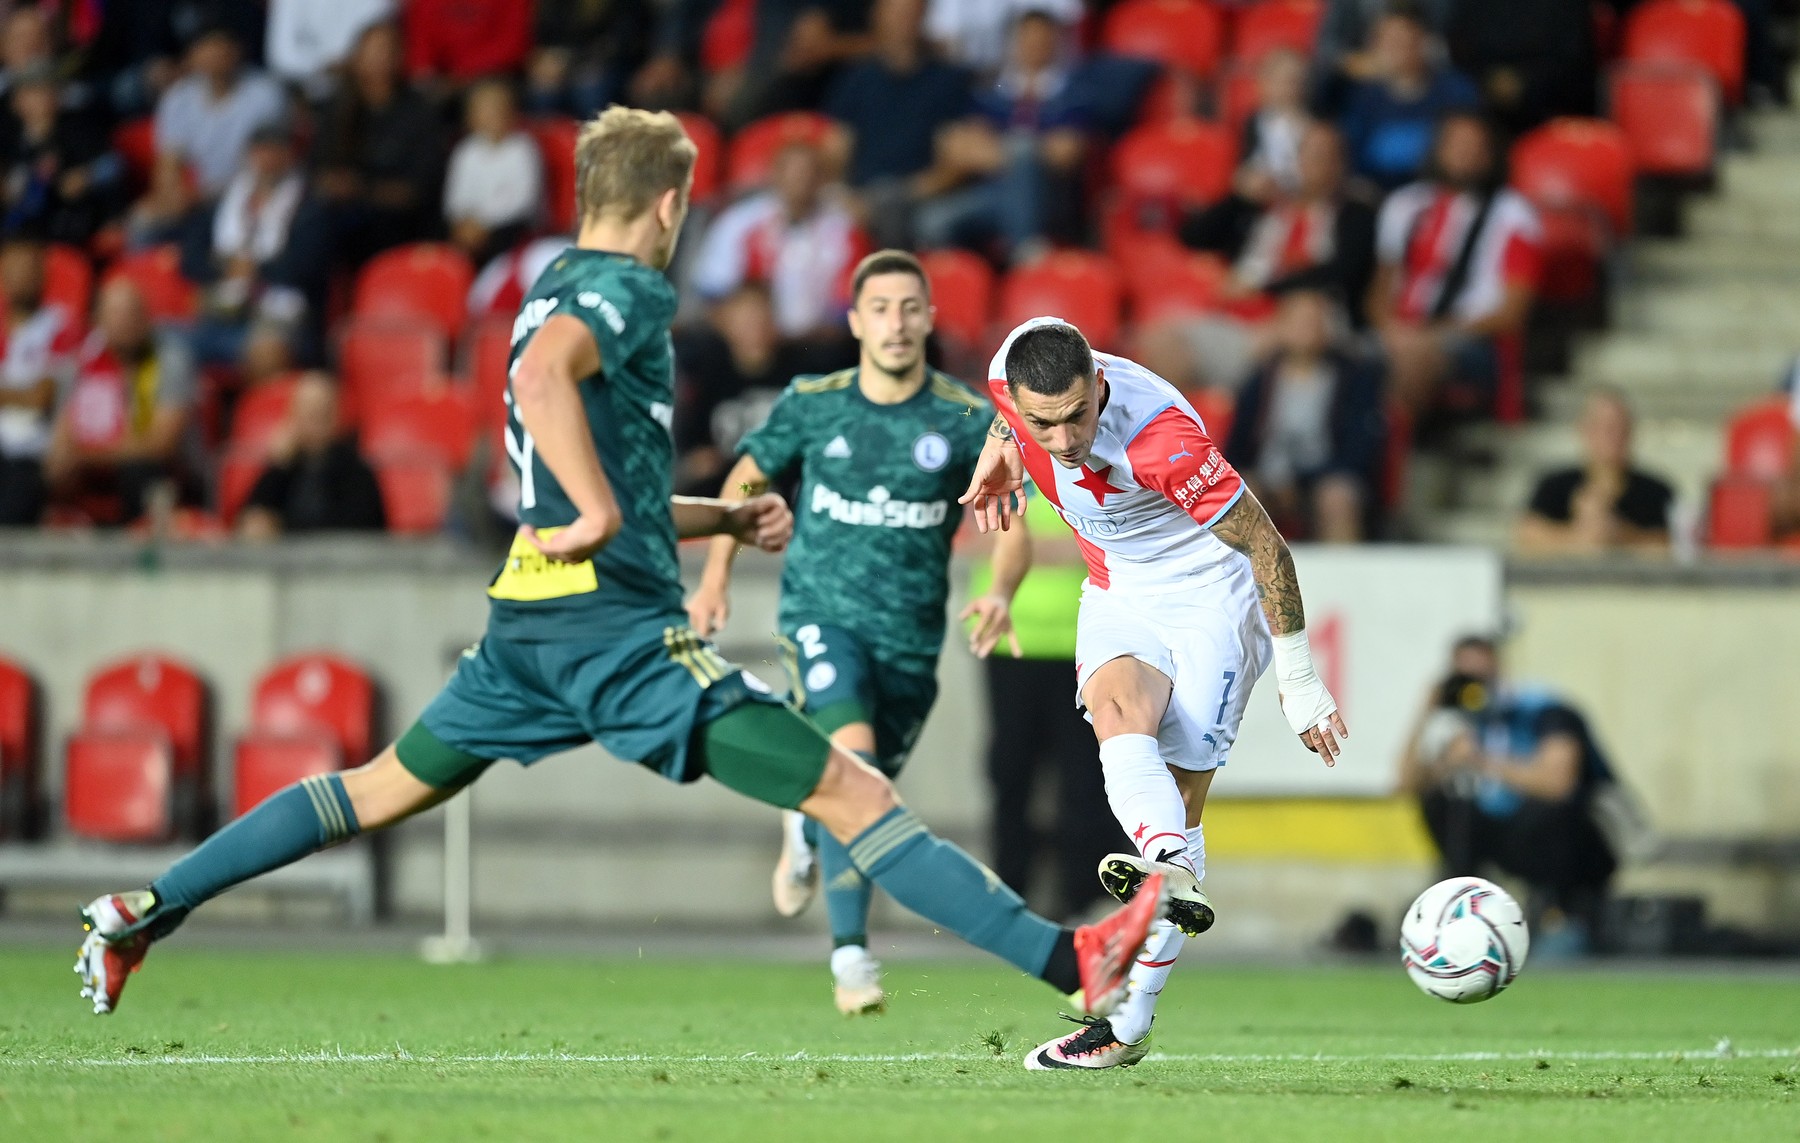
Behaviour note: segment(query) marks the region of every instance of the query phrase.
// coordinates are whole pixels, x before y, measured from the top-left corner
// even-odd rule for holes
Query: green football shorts
[[[828,735],[857,722],[869,723],[875,732],[876,764],[891,777],[899,772],[917,740],[939,691],[933,671],[902,669],[876,660],[862,640],[843,627],[805,623],[782,632],[781,644],[796,706]]]

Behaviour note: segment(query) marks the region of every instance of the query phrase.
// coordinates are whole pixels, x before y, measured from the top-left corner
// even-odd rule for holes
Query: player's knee
[[[1102,741],[1123,734],[1156,734],[1161,720],[1161,713],[1146,696],[1130,692],[1110,692],[1088,706],[1097,738]]]
[[[341,779],[354,809],[360,829],[365,832],[393,824],[449,796],[449,792],[437,790],[414,775],[402,764],[394,746],[390,745],[372,760],[341,775]]]
[[[833,750],[823,776],[814,792],[799,808],[817,821],[841,841],[848,841],[864,831],[899,804],[898,796],[890,780],[877,769],[843,750]]]

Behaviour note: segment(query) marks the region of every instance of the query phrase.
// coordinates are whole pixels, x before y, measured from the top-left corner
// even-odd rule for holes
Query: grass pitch
[[[1055,995],[1006,969],[975,962],[890,964],[891,1010],[885,1017],[847,1020],[834,1013],[823,967],[716,962],[529,960],[439,969],[394,956],[218,954],[174,943],[156,951],[112,1018],[89,1015],[65,952],[0,950],[0,1140],[235,1140],[885,1140],[1040,1139],[1387,1140],[1449,1132],[1458,1140],[1800,1140],[1800,979],[1764,973],[1749,977],[1534,971],[1490,1004],[1461,1008],[1422,998],[1395,966],[1268,971],[1194,966],[1176,972],[1157,1024],[1157,1051],[1140,1067],[1095,1074],[1025,1073],[1021,1052],[1058,1031]]]

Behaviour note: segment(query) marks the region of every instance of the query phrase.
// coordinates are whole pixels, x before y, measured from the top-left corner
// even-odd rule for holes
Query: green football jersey
[[[673,356],[668,328],[677,310],[677,293],[664,275],[630,256],[572,247],[557,256],[528,292],[513,326],[510,363],[515,367],[535,331],[554,315],[572,315],[585,323],[597,343],[602,369],[578,383],[597,453],[624,517],[620,532],[590,561],[576,565],[550,562],[519,538],[489,588],[491,633],[530,642],[620,636],[640,628],[661,628],[683,612],[676,532],[670,506],[674,453],[671,431],[674,395]],[[536,453],[535,442],[519,419],[508,382],[505,445],[520,482],[520,520],[542,531],[572,524],[579,512]]]
[[[964,492],[984,443],[993,408],[984,398],[948,376],[933,370],[919,392],[901,404],[878,405],[863,395],[855,368],[823,376],[796,379],[775,403],[765,424],[738,445],[771,478],[799,468],[801,486],[793,509],[797,523],[783,572],[779,619],[785,631],[809,622],[841,626],[861,637],[879,660],[928,671],[942,647],[951,541],[964,513],[956,499]]]

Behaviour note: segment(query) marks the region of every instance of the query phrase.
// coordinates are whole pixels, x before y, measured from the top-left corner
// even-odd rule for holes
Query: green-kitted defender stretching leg
[[[755,799],[809,814],[845,846],[856,869],[906,906],[1065,992],[1083,989],[1086,1009],[1104,1014],[1122,997],[1127,970],[1162,908],[1160,886],[1101,923],[1071,933],[1035,915],[978,862],[935,836],[902,805],[882,773],[839,748],[695,634],[684,613],[675,548],[679,538],[726,534],[777,551],[791,536],[792,516],[777,496],[710,501],[671,497],[673,372],[668,333],[677,297],[663,274],[685,217],[696,149],[673,116],[613,107],[585,127],[576,146],[579,239],[540,278],[524,302],[513,330],[507,445],[521,484],[521,528],[491,587],[488,632],[413,726],[374,760],[350,772],[313,777],[280,791],[176,863],[147,889],[101,896],[84,911],[89,932],[76,966],[97,1013],[110,1013],[153,942],[174,930],[191,910],[227,888],[365,831],[386,827],[450,798],[501,757],[529,763],[591,741],[680,782],[706,775]]]

